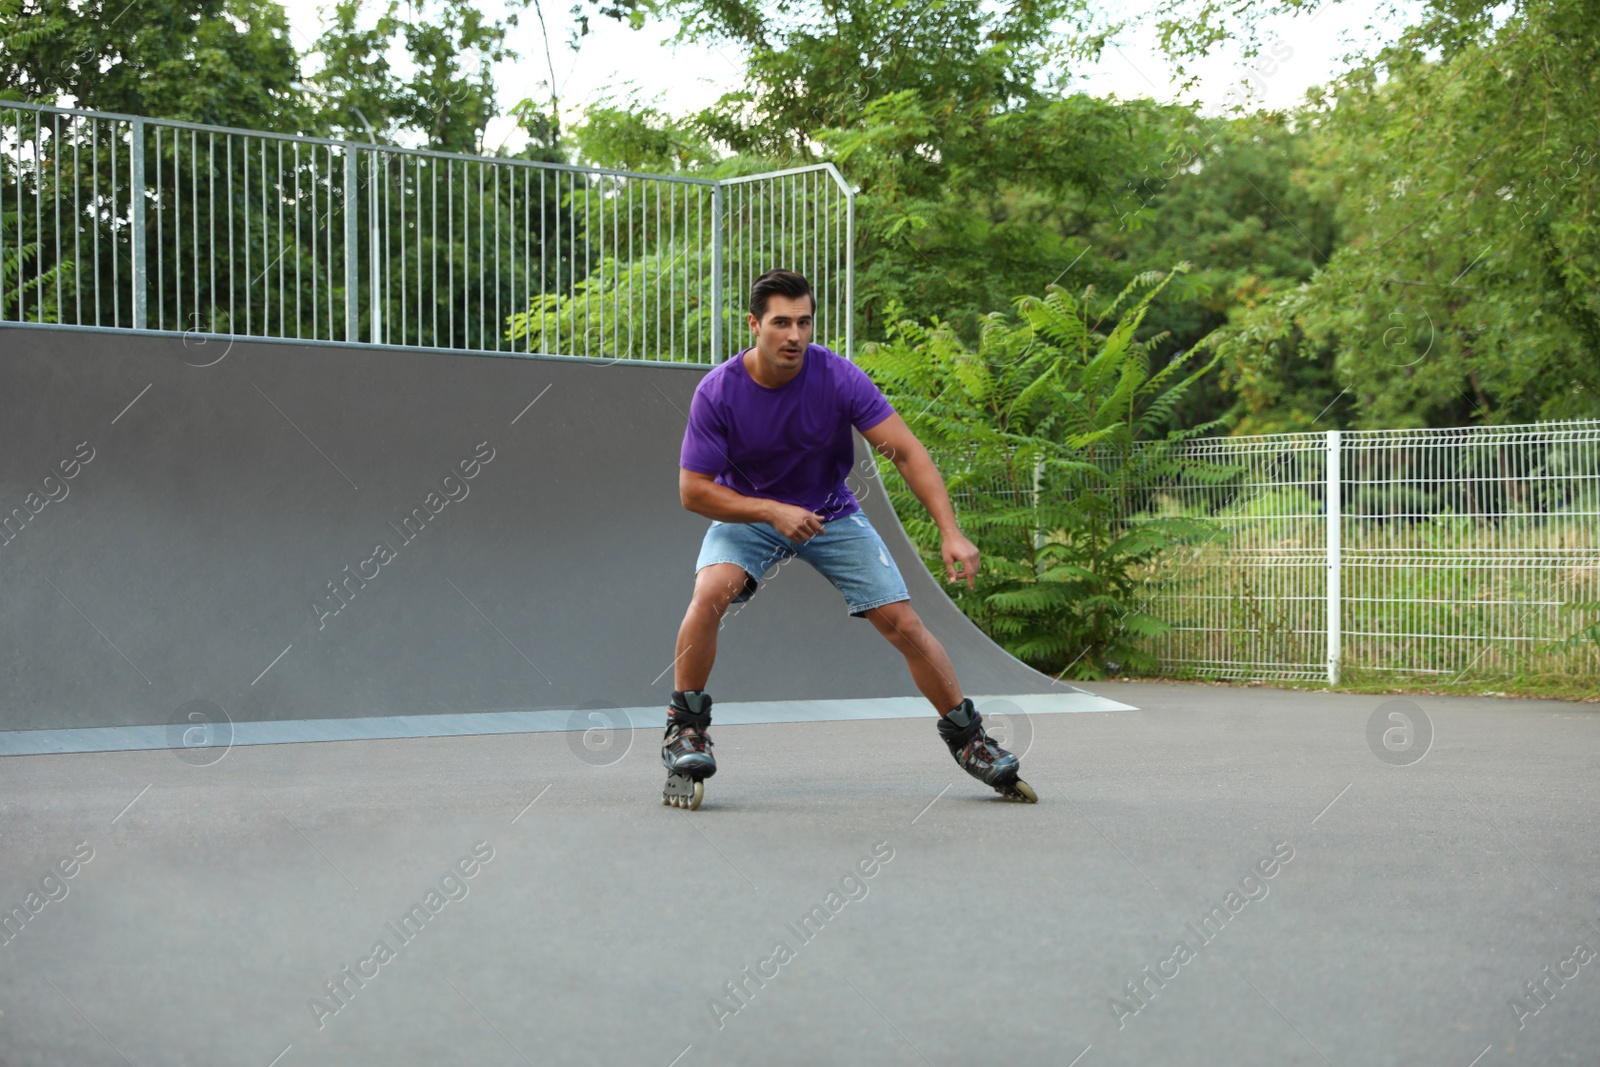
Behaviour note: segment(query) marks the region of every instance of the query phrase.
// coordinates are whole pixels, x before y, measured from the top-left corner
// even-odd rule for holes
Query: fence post
[[[378,199],[380,184],[378,177],[378,166],[386,161],[381,160],[378,150],[371,150],[370,155],[368,204],[370,277],[371,285],[370,312],[371,323],[370,330],[372,344],[385,344],[382,320],[382,288]]]
[[[845,261],[845,357],[853,362],[854,286],[854,239],[855,217],[854,212],[855,202],[854,191],[846,182],[847,214]]]
[[[130,123],[130,185],[133,321],[133,329],[147,329],[147,258],[144,157],[145,127],[143,118],[134,117]]]
[[[1339,683],[1341,653],[1342,559],[1341,440],[1341,431],[1329,431],[1326,436],[1326,482],[1325,493],[1327,573],[1326,582],[1327,608],[1327,676],[1330,686]]]
[[[347,324],[345,341],[350,342],[359,342],[359,265],[358,258],[359,228],[356,212],[357,208],[358,167],[357,150],[353,144],[346,144],[344,160],[345,253],[346,311]]]
[[[713,365],[722,361],[723,310],[723,259],[725,246],[724,235],[724,186],[719,182],[712,187],[712,214],[711,316],[711,353]]]

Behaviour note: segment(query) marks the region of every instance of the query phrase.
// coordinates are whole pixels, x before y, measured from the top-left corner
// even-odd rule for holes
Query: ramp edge
[[[0,731],[0,756],[15,756],[308,743],[334,741],[383,740],[575,731],[590,729],[661,729],[664,709],[651,707],[570,709],[241,722],[231,724],[231,740],[203,746],[183,746],[181,726],[157,725]],[[735,702],[715,705],[714,716],[718,726],[932,717],[927,703],[920,696],[853,700],[819,700]],[[985,713],[1019,710],[1027,715],[1138,710],[1129,705],[1075,689],[1070,693],[973,696],[974,704]],[[1012,709],[994,706],[999,701],[1010,702]]]

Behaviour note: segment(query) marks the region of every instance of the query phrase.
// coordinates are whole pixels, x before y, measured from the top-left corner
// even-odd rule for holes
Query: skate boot
[[[982,728],[982,717],[969,699],[963,699],[962,704],[937,721],[938,730],[956,761],[967,773],[993,788],[1005,799],[1036,803],[1038,798],[1033,789],[1018,777],[1020,764],[1018,758],[995,743]]]
[[[667,780],[663,790],[663,803],[694,810],[700,806],[704,792],[703,780],[715,774],[716,764],[707,730],[710,724],[712,700],[704,691],[674,691],[668,710],[668,719],[662,745],[662,761],[668,772]]]

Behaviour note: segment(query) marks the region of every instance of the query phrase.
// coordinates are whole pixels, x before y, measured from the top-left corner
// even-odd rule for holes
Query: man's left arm
[[[869,444],[892,462],[933,519],[941,533],[943,557],[949,582],[965,579],[969,588],[973,588],[979,564],[979,550],[960,530],[945,484],[930,455],[897,412],[861,433]]]

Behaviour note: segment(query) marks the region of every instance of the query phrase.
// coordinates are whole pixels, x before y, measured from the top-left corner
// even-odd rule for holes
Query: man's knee
[[[744,588],[747,580],[744,570],[736,564],[714,564],[702,569],[697,576],[690,609],[709,611],[720,617]]]
[[[926,633],[925,626],[908,601],[900,601],[869,610],[865,615],[884,636],[897,646],[902,644],[917,645]]]

